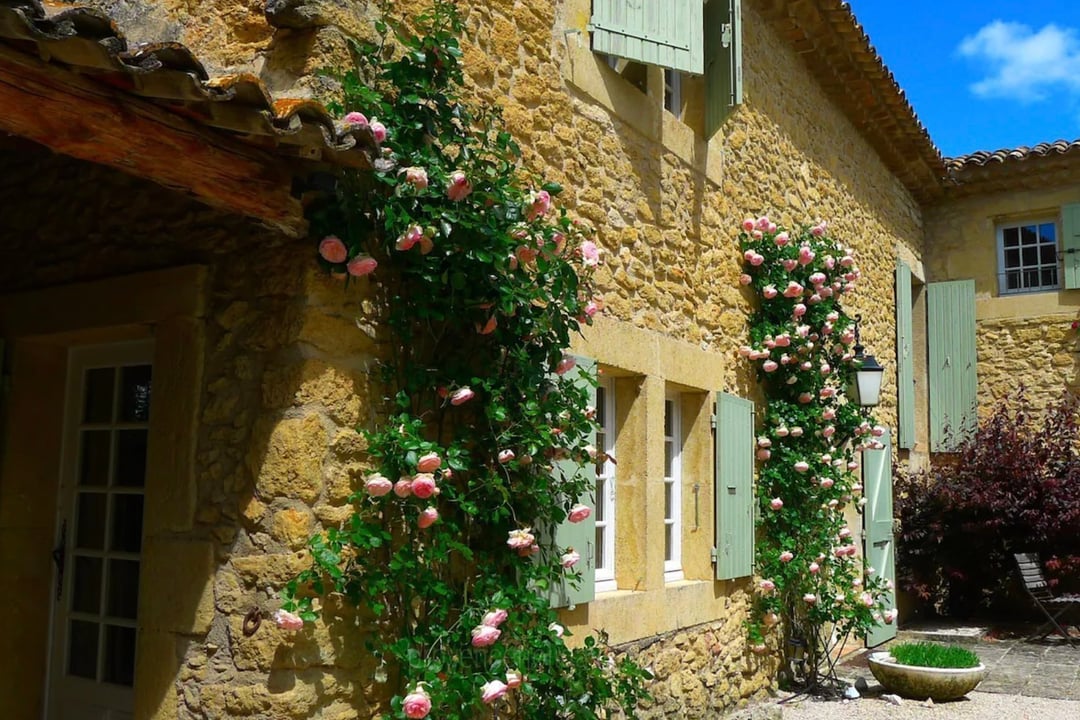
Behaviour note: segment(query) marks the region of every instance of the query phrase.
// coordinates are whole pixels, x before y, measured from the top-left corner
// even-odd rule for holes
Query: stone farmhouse
[[[374,8],[363,0],[136,0],[132,2],[0,0],[0,359],[0,554],[7,590],[0,615],[0,715],[6,718],[368,718],[382,695],[373,660],[348,636],[359,621],[343,608],[296,637],[256,620],[277,608],[280,586],[307,565],[307,538],[348,517],[348,497],[367,468],[364,440],[354,431],[374,417],[370,374],[380,352],[369,285],[344,286],[318,271],[298,195],[329,168],[370,166],[376,152],[369,134],[345,131],[323,107],[335,88],[319,71],[348,62],[347,37],[371,34]],[[887,368],[878,419],[894,429],[893,455],[915,463],[949,447],[944,429],[970,429],[976,404],[996,402],[1020,373],[1049,392],[1062,370],[1075,383],[1075,336],[1069,334],[1080,276],[1080,177],[1073,143],[944,160],[845,2],[838,0],[492,0],[463,3],[468,91],[477,102],[500,105],[531,166],[565,186],[568,210],[595,225],[606,259],[600,275],[606,309],[572,349],[602,367],[602,448],[619,458],[598,479],[588,582],[562,612],[570,628],[600,628],[656,674],[646,717],[700,717],[764,695],[774,683],[776,662],[748,653],[743,625],[753,590],[752,459],[754,376],[735,351],[746,337],[751,298],[739,287],[738,223],[762,213],[789,227],[828,220],[832,233],[855,250],[866,279],[851,305],[862,317],[862,341]],[[889,520],[888,485],[865,522]],[[394,2],[402,15],[424,6],[424,0]],[[889,571],[888,540],[872,550]]]

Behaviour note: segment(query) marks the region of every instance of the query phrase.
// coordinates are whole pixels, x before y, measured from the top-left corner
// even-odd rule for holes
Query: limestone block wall
[[[948,199],[927,210],[927,265],[930,281],[974,279],[976,287],[977,359],[979,414],[985,416],[1022,384],[1037,407],[1047,404],[1067,389],[1075,392],[1080,385],[1080,346],[1070,324],[1080,316],[1080,291],[1064,289],[1003,296],[998,292],[997,225],[1037,218],[1057,218],[1060,238],[1060,207],[1080,200],[1080,172],[1066,171],[1033,187],[1031,181],[1013,191],[986,193],[971,197]]]

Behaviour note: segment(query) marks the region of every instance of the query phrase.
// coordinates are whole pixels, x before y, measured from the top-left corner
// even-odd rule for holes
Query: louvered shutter
[[[713,0],[705,6],[704,44],[705,62],[705,137],[710,138],[742,100],[741,9],[741,0]]]
[[[721,580],[750,576],[753,571],[754,537],[753,488],[754,462],[754,404],[748,400],[724,393],[717,393],[716,404],[715,503],[716,579]]]
[[[913,352],[912,291],[910,268],[902,261],[898,260],[896,270],[896,298],[897,351],[898,429],[898,448],[913,449],[915,442],[915,398]]]
[[[955,450],[965,440],[971,437],[977,426],[976,408],[977,402],[975,295],[974,280],[949,281],[927,285],[929,378],[931,452],[947,452]]]
[[[580,584],[576,587],[566,579],[551,588],[550,603],[552,607],[565,607],[591,601],[595,596],[595,575],[596,557],[595,534],[595,465],[591,463],[582,466],[571,460],[562,460],[555,464],[554,474],[557,481],[563,478],[570,478],[580,473],[586,476],[588,489],[577,501],[588,506],[594,511],[588,518],[578,523],[564,522],[555,529],[555,543],[561,553],[571,547],[580,554],[581,559],[573,569],[581,574]],[[596,360],[576,356],[576,366],[564,376],[587,390],[591,397],[589,404],[594,407],[596,403],[595,385],[588,379],[596,376]],[[595,443],[595,437],[591,436],[587,441],[590,445]]]
[[[704,69],[703,28],[704,7],[701,0],[594,0],[591,20],[589,26],[593,51],[648,64],[701,75]]]
[[[1067,290],[1080,288],[1080,204],[1071,204],[1062,207],[1062,241],[1064,276],[1064,286]]]

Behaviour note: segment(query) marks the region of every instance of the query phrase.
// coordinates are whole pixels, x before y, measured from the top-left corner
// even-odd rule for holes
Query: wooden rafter
[[[300,202],[290,194],[291,176],[282,161],[265,152],[228,139],[150,103],[73,72],[0,45],[0,130],[36,142],[64,155],[105,165],[191,195],[210,206],[255,218],[292,236],[302,235],[306,227]]]

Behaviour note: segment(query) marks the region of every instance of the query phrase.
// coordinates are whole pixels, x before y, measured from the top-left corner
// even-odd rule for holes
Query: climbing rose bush
[[[492,710],[505,718],[598,718],[619,707],[632,716],[648,674],[628,660],[617,660],[601,639],[589,637],[573,649],[548,600],[554,587],[581,582],[575,566],[585,548],[559,547],[553,540],[558,523],[584,521],[590,509],[577,501],[595,489],[581,468],[590,463],[588,440],[594,429],[590,382],[565,352],[571,336],[598,311],[591,276],[603,257],[590,229],[556,206],[561,186],[544,182],[520,166],[520,151],[493,108],[471,109],[457,97],[463,77],[457,38],[463,27],[453,3],[436,0],[431,12],[411,20],[416,34],[380,21],[381,45],[356,45],[357,68],[342,76],[344,122],[381,147],[373,172],[342,173],[334,193],[313,204],[309,214],[323,268],[347,282],[374,283],[389,334],[383,376],[389,401],[381,422],[365,431],[372,468],[351,500],[355,511],[349,520],[311,539],[313,566],[286,586],[284,610],[311,623],[325,595],[336,595],[364,610],[371,623],[355,636],[378,658],[394,718],[477,718]]]
[[[825,223],[789,231],[764,217],[743,221],[740,236],[745,270],[739,281],[757,294],[757,308],[751,320],[750,342],[738,350],[741,357],[754,365],[767,402],[757,437],[759,527],[755,566],[760,576],[755,616],[750,628],[751,645],[763,648],[764,637],[783,621],[787,635],[808,641],[814,666],[823,653],[821,629],[835,627],[841,639],[850,633],[863,634],[876,623],[892,621],[896,612],[884,605],[885,590],[891,590],[858,555],[855,533],[844,520],[845,507],[865,504],[857,473],[861,450],[882,448],[879,438],[885,431],[844,394],[856,368],[854,323],[842,307],[842,300],[856,288],[861,275],[852,252],[829,237]]]

